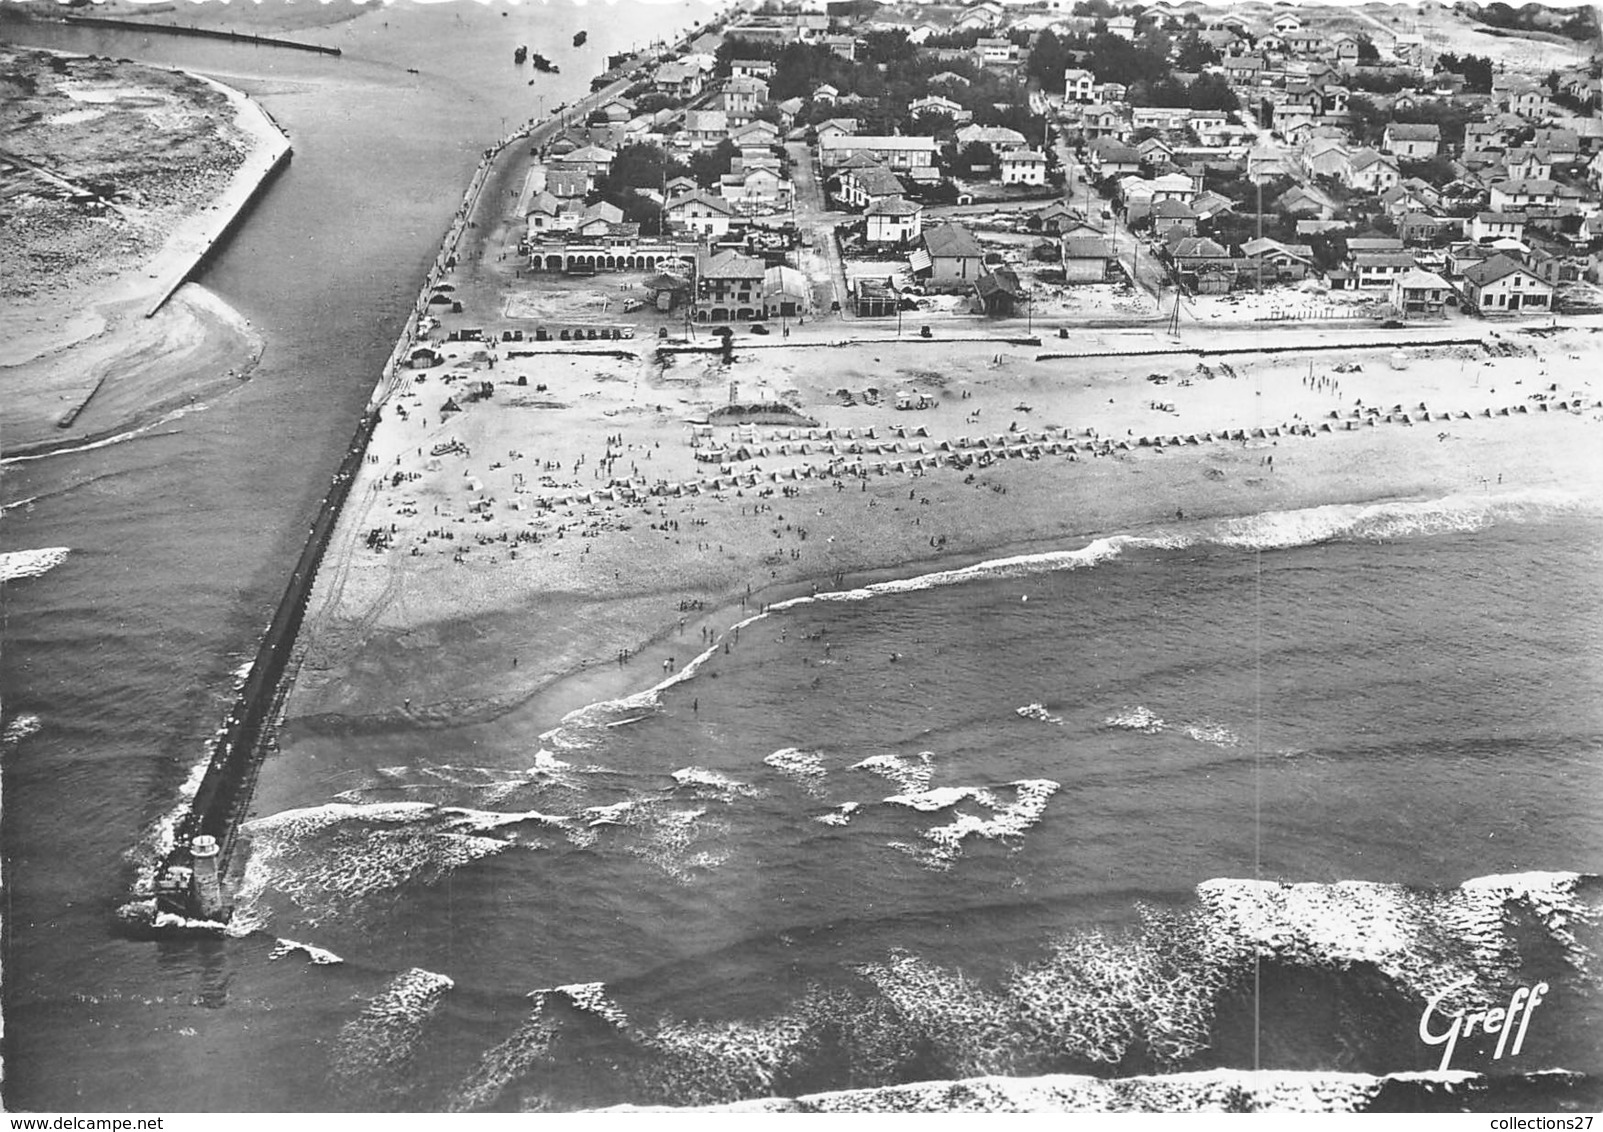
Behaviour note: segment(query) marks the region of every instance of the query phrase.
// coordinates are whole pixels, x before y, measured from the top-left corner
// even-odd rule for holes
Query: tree
[[[1031,51],[1026,66],[1026,73],[1044,88],[1061,91],[1064,72],[1067,68],[1069,60],[1067,51],[1055,33],[1049,27],[1039,34]]]
[[[665,180],[682,174],[687,170],[679,162],[671,160],[661,147],[650,143],[637,142],[625,146],[617,151],[606,174],[597,178],[596,188],[605,198],[622,207],[622,197],[637,189],[660,191]]]
[[[1198,76],[1187,88],[1185,105],[1195,110],[1235,111],[1240,107],[1239,99],[1224,76],[1216,73],[1207,73]]]
[[[1438,66],[1443,70],[1462,75],[1465,80],[1465,89],[1472,93],[1487,93],[1491,91],[1495,65],[1489,57],[1472,55],[1459,56],[1451,53],[1444,53],[1438,57]]]
[[[637,192],[631,191],[612,201],[622,210],[624,223],[638,223],[642,235],[651,236],[661,235],[662,219],[661,206],[655,201]]]
[[[967,176],[976,176],[976,167],[980,167],[987,174],[994,172],[997,168],[997,157],[992,147],[988,143],[976,141],[965,144],[957,154],[953,166]]]
[[[661,92],[653,92],[644,95],[636,103],[636,113],[641,115],[654,114],[666,109],[676,109],[679,105],[679,100],[672,96]]]
[[[1174,58],[1175,69],[1185,72],[1200,72],[1207,66],[1219,63],[1221,58],[1220,54],[1214,46],[1202,38],[1194,29],[1178,41]]]
[[[1399,173],[1404,179],[1417,178],[1437,187],[1443,186],[1456,178],[1456,171],[1453,161],[1445,155],[1439,154],[1430,158],[1421,160],[1399,160]]]
[[[1368,35],[1360,35],[1357,40],[1357,60],[1360,65],[1370,65],[1378,62],[1380,57],[1378,50]]]
[[[866,30],[859,38],[863,43],[860,62],[865,65],[889,64],[893,62],[910,60],[918,55],[918,46],[909,42],[905,31],[893,30]]]
[[[700,150],[690,156],[689,163],[690,173],[702,187],[712,188],[718,185],[722,176],[730,172],[733,159],[740,152],[730,139],[725,138],[712,148]]]

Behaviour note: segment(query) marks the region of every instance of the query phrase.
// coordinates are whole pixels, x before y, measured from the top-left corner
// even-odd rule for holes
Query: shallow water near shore
[[[331,769],[287,810],[252,821],[237,928],[311,942],[390,984],[361,1016],[341,1018],[343,1047],[360,1062],[378,1013],[419,1049],[403,1100],[354,1068],[331,1077],[333,1103],[516,1107],[729,1099],[783,1092],[990,1072],[1145,1072],[1222,1066],[1390,1072],[1434,1068],[1441,1053],[1417,1040],[1418,1002],[1460,971],[1489,999],[1520,981],[1551,980],[1552,1008],[1515,1063],[1465,1048],[1452,1067],[1499,1072],[1603,1068],[1591,1027],[1603,841],[1589,817],[1603,735],[1598,642],[1572,611],[1596,608],[1603,519],[1577,500],[1549,496],[1329,509],[1166,532],[1110,555],[1052,555],[776,608],[663,691],[601,704],[493,744],[482,726],[430,731],[427,757],[398,757],[382,735],[329,740]],[[1304,938],[1260,968],[1241,958],[1257,930]],[[414,1010],[413,967],[453,981]]]

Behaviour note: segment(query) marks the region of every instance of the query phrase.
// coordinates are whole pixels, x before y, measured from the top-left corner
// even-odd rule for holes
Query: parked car
[[[750,328],[750,332],[755,335],[765,336],[769,334],[768,328],[762,324],[752,324]]]

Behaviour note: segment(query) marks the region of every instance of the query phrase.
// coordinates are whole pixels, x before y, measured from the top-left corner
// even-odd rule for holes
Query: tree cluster
[[[1599,29],[1592,8],[1583,5],[1572,9],[1567,17],[1560,11],[1549,8],[1542,4],[1530,3],[1514,8],[1505,3],[1495,2],[1470,11],[1471,17],[1489,26],[1515,31],[1534,31],[1554,33],[1578,41],[1585,41],[1597,37]]]
[[[590,203],[605,201],[622,209],[625,221],[639,224],[643,235],[658,235],[661,231],[661,209],[657,202],[643,194],[644,189],[660,193],[667,180],[692,173],[691,169],[668,155],[661,147],[650,143],[630,143],[617,151],[606,174],[597,176],[594,188],[587,198]]]
[[[1215,73],[1205,73],[1186,84],[1169,75],[1154,83],[1139,82],[1131,86],[1128,95],[1131,106],[1186,107],[1195,110],[1212,110],[1233,111],[1239,108],[1239,99],[1223,76]]]
[[[1438,58],[1437,63],[1438,69],[1462,75],[1465,80],[1465,90],[1472,93],[1489,93],[1492,88],[1493,77],[1495,68],[1492,60],[1488,57],[1468,54],[1462,56],[1452,53],[1443,53]]]

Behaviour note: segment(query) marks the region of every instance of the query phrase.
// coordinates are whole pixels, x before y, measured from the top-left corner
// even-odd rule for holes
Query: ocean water
[[[792,602],[750,622],[658,688],[551,720],[430,731],[424,757],[411,737],[350,734],[292,807],[249,822],[230,949],[299,940],[278,962],[298,970],[294,1015],[335,1051],[317,1101],[348,1107],[505,1108],[723,1100],[984,1074],[1092,1073],[1110,1076],[1224,1067],[1390,1073],[1436,1069],[1442,1053],[1416,1034],[1424,1000],[1439,994],[1447,1011],[1506,1002],[1514,987],[1550,984],[1518,1057],[1494,1058],[1490,1040],[1464,1041],[1450,1067],[1498,1075],[1600,1070],[1597,964],[1603,837],[1594,816],[1603,747],[1603,657],[1591,613],[1603,598],[1603,512],[1557,493],[1319,509],[1147,533]],[[1536,1087],[1537,1107],[1590,1103],[1556,1080]]]

